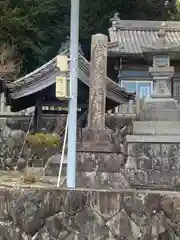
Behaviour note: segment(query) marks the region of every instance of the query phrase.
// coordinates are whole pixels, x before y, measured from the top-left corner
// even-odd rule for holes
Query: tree
[[[44,62],[44,56],[50,47],[56,35],[57,35],[65,28],[62,24],[65,18],[63,14],[66,12],[61,11],[61,14],[59,14],[57,9],[66,9],[66,4],[57,0],[17,0],[18,1],[10,0],[0,0],[0,45],[6,46],[3,49],[12,47],[20,54],[23,61],[23,69],[26,73],[30,71]]]
[[[12,57],[11,64],[14,60],[14,68],[19,68],[21,65],[21,74],[24,74],[33,70],[56,55],[62,43],[70,33],[70,0],[0,0],[0,47],[0,54],[3,60],[0,67],[6,62],[10,63],[9,58],[5,56],[10,54],[8,52],[13,52],[14,56]],[[80,0],[80,41],[89,40],[92,34],[100,32],[106,34],[110,25],[110,19],[114,14],[116,12],[120,12],[120,19],[134,19],[165,20],[172,16],[172,12],[174,11],[174,7],[170,0],[167,5],[167,0],[112,0]],[[9,69],[5,63],[6,70]],[[178,16],[179,12],[176,12],[176,16]],[[16,73],[14,77],[18,77]]]
[[[171,19],[173,20],[180,21],[180,2],[177,2],[176,5],[176,9],[175,7],[174,11],[171,12]]]
[[[143,0],[145,1],[139,0],[115,0],[113,1],[109,0],[103,1],[105,0],[81,0],[80,17],[80,38],[86,38],[97,32],[107,33],[108,28],[110,25],[110,20],[116,11],[119,13],[121,19],[133,20],[165,20],[169,19],[169,10],[172,11],[172,5],[171,1],[167,2],[167,0]]]

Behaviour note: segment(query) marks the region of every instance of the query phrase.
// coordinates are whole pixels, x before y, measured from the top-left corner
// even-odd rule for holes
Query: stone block
[[[180,122],[178,121],[134,121],[133,124],[133,134],[144,135],[142,134],[151,135],[180,135]]]
[[[180,239],[180,206],[179,208],[180,193],[176,192],[153,192],[141,190],[134,191],[129,189],[120,191],[107,189],[108,190],[80,189],[75,189],[71,190],[65,189],[39,189],[35,187],[31,188],[9,188],[1,187],[2,192],[7,213],[8,219],[1,219],[0,224],[0,239],[18,240],[27,239],[41,240],[46,239],[66,239],[70,240],[77,239],[92,239],[96,238],[113,239],[141,239],[165,239]],[[0,213],[4,207],[0,205]]]
[[[124,164],[125,158],[124,154],[120,153],[114,153],[98,152],[78,152],[77,155],[77,171],[83,171],[87,172],[96,171],[101,172],[116,173],[120,172],[120,170]]]
[[[180,120],[180,114],[179,110],[175,109],[157,109],[159,110],[153,109],[149,109],[151,110],[145,110],[140,113],[138,118],[139,118],[140,121],[176,121]]]
[[[82,137],[82,141],[81,142],[77,142],[77,152],[93,152],[116,153],[124,153],[125,151],[123,141],[125,140],[124,139],[119,132],[117,135],[116,137],[116,135],[112,130],[107,128],[103,129],[99,129],[85,128],[83,131]]]
[[[112,130],[108,129],[89,128],[84,128],[86,129],[83,129],[82,137],[83,141],[88,142],[110,142],[112,138]]]
[[[176,111],[179,107],[178,106],[177,100],[176,100],[172,98],[159,98],[161,99],[155,98],[150,98],[146,100],[143,107],[143,110],[147,110],[154,109],[154,110],[161,109],[176,109]]]
[[[76,184],[76,186],[81,188],[84,187],[90,188],[93,189],[129,189],[130,185],[123,172],[116,173],[98,172],[92,171],[94,172],[81,172],[83,173],[78,172]]]
[[[140,121],[176,121],[180,120],[180,111],[176,100],[171,98],[151,98],[144,102],[143,110],[140,113],[138,118],[139,118]]]
[[[127,135],[126,137],[126,141],[129,143],[168,143],[166,144],[171,143],[180,143],[180,135],[172,135],[168,134],[170,135]]]
[[[124,171],[124,175],[126,176],[128,180],[131,184],[131,186],[135,185],[147,188],[151,186],[153,189],[153,187],[161,189],[166,188],[179,188],[180,184],[180,143],[165,143],[151,142],[143,141],[145,142],[130,143],[129,147],[131,152],[133,148],[134,156],[128,156]]]
[[[110,142],[106,141],[108,142],[99,142],[87,141],[83,141],[81,142],[77,142],[77,152],[103,152],[108,153],[117,152],[121,152],[121,150],[118,146],[118,150],[115,145]]]

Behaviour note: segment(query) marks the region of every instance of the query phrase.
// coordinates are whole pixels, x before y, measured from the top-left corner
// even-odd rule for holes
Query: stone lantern
[[[140,116],[140,120],[179,120],[179,114],[177,101],[171,97],[171,93],[168,85],[170,81],[174,74],[174,67],[170,65],[170,61],[177,58],[180,51],[180,45],[176,45],[172,44],[166,40],[166,33],[163,27],[157,34],[158,38],[152,45],[148,46],[142,46],[143,56],[152,61],[154,66],[149,67],[149,72],[153,78],[153,90],[150,98],[146,100],[143,113]]]
[[[145,100],[144,106],[137,119],[133,121],[132,134],[126,136],[128,153],[126,165],[125,167],[126,171],[131,173],[130,177],[131,187],[136,184],[140,186],[147,187],[147,189],[152,186],[159,190],[171,187],[175,188],[179,184],[177,180],[173,180],[180,178],[179,164],[180,160],[179,156],[180,136],[180,112],[178,104],[176,100],[172,98],[168,86],[168,82],[174,74],[174,67],[170,66],[170,60],[179,58],[180,46],[173,45],[165,40],[166,34],[164,29],[161,29],[158,33],[157,41],[152,44],[152,46],[143,47],[143,56],[147,58],[153,62],[153,66],[149,67],[149,72],[153,78],[153,90],[150,98]],[[151,239],[157,239],[155,224],[152,229],[152,234]],[[137,175],[141,172],[145,178],[143,178]],[[176,160],[174,161],[172,156],[175,156]],[[143,164],[141,164],[142,157],[143,155]]]

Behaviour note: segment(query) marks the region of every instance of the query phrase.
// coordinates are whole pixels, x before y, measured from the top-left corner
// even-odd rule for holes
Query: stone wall
[[[1,124],[0,133],[0,169],[6,170],[6,169],[14,167],[19,159],[20,167],[21,168],[25,166],[27,161],[30,161],[30,165],[32,162],[35,166],[42,167],[46,163],[51,155],[55,155],[60,153],[60,148],[51,150],[51,154],[49,150],[47,155],[40,148],[38,154],[33,155],[33,151],[29,147],[26,142],[24,144],[24,141],[29,124],[29,120],[18,120],[14,118],[9,118],[5,121],[0,119],[0,126]],[[128,131],[125,133],[131,133],[132,119],[130,118],[121,118],[113,116],[107,116],[106,119],[106,124],[113,132],[116,138],[120,140],[122,137],[121,131],[125,125],[128,125]],[[51,119],[44,119],[42,124],[44,132],[49,133],[55,133],[63,136],[66,122],[66,117],[63,115],[61,119],[57,118]],[[31,126],[30,130],[32,133],[33,129]]]
[[[24,166],[25,164],[25,159],[28,159],[30,154],[29,153],[28,151],[24,152],[24,150],[20,155],[22,147],[24,138],[25,138],[25,132],[19,129],[13,130],[6,126],[8,125],[4,125],[0,130],[0,169],[6,170],[10,169],[14,166],[15,166],[19,157],[21,158],[21,164],[22,162]]]
[[[180,193],[166,193],[135,191],[118,192],[114,191],[76,190],[70,191],[63,189],[38,189],[34,187],[32,188],[0,188],[0,240],[14,240],[31,239],[35,240],[66,239],[70,240],[79,239],[88,239],[92,240],[97,239],[122,239],[133,240],[161,239],[165,240],[172,239],[180,239]]]
[[[0,119],[0,127],[1,125],[0,132],[0,170],[6,170],[10,169],[11,170],[16,166],[17,162],[20,169],[25,167],[28,160],[30,165],[38,166],[39,167],[43,167],[48,160],[51,156],[60,153],[60,147],[45,150],[45,148],[40,147],[35,150],[31,148],[25,139],[27,138],[26,134],[28,130],[32,133],[33,131],[33,127],[31,124],[30,130],[29,127],[29,120],[20,120],[9,118],[5,121]],[[64,131],[64,126],[65,120],[63,116],[61,120],[57,119],[44,120],[43,129],[44,133],[53,133],[63,135]]]
[[[131,168],[135,169],[136,173],[133,182],[135,184],[141,184],[147,187],[148,186],[154,185],[154,187],[161,186],[175,187],[178,188],[180,187],[180,173],[179,175],[180,163],[179,161],[180,157],[180,144],[176,143],[171,144],[171,143],[166,144],[164,143],[128,143],[128,164],[131,164]]]

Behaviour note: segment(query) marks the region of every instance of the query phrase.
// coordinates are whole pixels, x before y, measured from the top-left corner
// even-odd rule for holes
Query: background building
[[[108,63],[108,73],[111,78],[117,82],[128,91],[135,92],[137,97],[142,98],[148,98],[152,91],[153,86],[152,77],[149,73],[148,69],[153,63],[153,57],[150,57],[146,50],[151,47],[151,54],[155,48],[154,53],[158,54],[158,48],[162,51],[162,46],[170,52],[171,66],[175,66],[175,74],[169,83],[169,87],[174,98],[180,102],[180,29],[180,22],[172,21],[163,22],[161,21],[147,21],[125,20],[121,20],[116,13],[115,16],[111,19],[112,25],[109,29],[109,40],[110,40],[108,52],[109,56]],[[161,31],[164,31],[165,35],[161,36]]]

